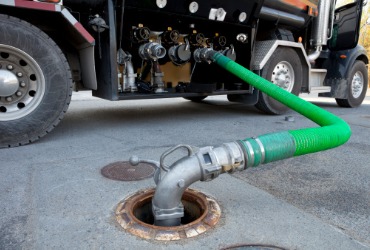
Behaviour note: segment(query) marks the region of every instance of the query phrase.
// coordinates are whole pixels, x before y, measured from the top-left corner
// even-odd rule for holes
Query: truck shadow
[[[207,129],[212,129],[218,126],[222,126],[226,129],[235,129],[233,124],[237,124],[242,123],[246,125],[255,121],[257,117],[268,117],[273,120],[275,116],[267,116],[251,106],[225,101],[213,100],[205,101],[201,103],[197,103],[180,99],[180,101],[172,100],[136,101],[111,102],[102,100],[94,101],[78,101],[72,102],[69,109],[60,124],[47,136],[40,141],[56,140],[60,137],[85,135],[101,133],[109,133],[114,130],[123,134],[128,133],[164,133],[173,130],[183,134],[194,129],[200,130]]]
[[[205,130],[214,129],[216,133],[220,133],[220,127],[226,131],[238,131],[240,127],[247,128],[249,127],[260,128],[262,132],[266,131],[265,124],[277,124],[277,129],[284,129],[288,125],[284,125],[284,116],[297,114],[293,111],[289,111],[285,114],[280,116],[268,115],[261,112],[254,107],[237,103],[232,103],[224,99],[214,99],[210,98],[198,103],[183,100],[183,99],[171,100],[168,99],[156,100],[111,102],[103,100],[73,101],[63,120],[47,137],[41,140],[58,140],[58,137],[99,134],[118,133],[122,134],[131,133],[145,134],[188,133],[195,129],[199,131]],[[331,109],[338,106],[334,103],[325,103],[317,102],[315,104],[326,109]]]

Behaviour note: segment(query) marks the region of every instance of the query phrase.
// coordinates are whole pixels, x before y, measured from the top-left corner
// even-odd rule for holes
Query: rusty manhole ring
[[[182,219],[182,225],[174,227],[166,227],[156,226],[152,224],[154,220],[151,210],[151,202],[154,195],[155,189],[148,189],[137,192],[119,203],[116,210],[116,218],[119,224],[128,232],[139,237],[150,240],[167,241],[172,241],[190,238],[197,236],[215,227],[221,216],[221,209],[217,202],[212,198],[198,191],[191,189],[187,189],[184,193],[182,200],[185,211],[185,215]]]
[[[153,176],[155,169],[152,165],[145,163],[140,163],[136,166],[132,166],[129,161],[118,161],[120,162],[115,162],[108,165],[101,169],[101,174],[107,178],[114,180],[125,181],[135,181],[145,179]]]

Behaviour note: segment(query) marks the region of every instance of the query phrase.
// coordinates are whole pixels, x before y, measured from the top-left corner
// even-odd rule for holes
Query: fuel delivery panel
[[[126,55],[130,55],[130,60],[132,64],[132,72],[123,75],[137,75],[138,86],[123,84],[122,90],[123,94],[128,92],[151,93],[152,86],[163,86],[159,88],[154,87],[154,93],[169,93],[173,92],[180,93],[212,93],[219,90],[236,90],[249,91],[249,86],[245,85],[241,86],[233,84],[240,81],[217,70],[213,66],[205,64],[196,64],[193,57],[198,48],[208,47],[220,52],[241,64],[248,66],[250,62],[251,31],[253,26],[248,23],[248,12],[239,12],[235,19],[232,14],[237,12],[242,6],[226,4],[206,4],[202,15],[200,8],[201,3],[195,2],[181,1],[177,4],[170,5],[170,1],[161,4],[153,0],[151,5],[131,1],[125,4],[125,14],[122,25],[117,25],[123,29],[122,34],[128,34],[123,36],[122,47]],[[152,83],[149,87],[144,86],[148,81]],[[237,56],[239,54],[244,56]]]

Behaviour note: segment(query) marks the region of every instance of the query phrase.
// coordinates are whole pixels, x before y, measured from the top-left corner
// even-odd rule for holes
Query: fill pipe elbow
[[[221,173],[228,172],[232,172],[236,170],[241,170],[245,168],[243,151],[240,145],[236,142],[231,142],[215,148],[211,147],[206,147],[198,149],[196,153],[191,153],[191,155],[183,158],[174,163],[162,176],[156,174],[156,178],[157,187],[152,202],[152,209],[155,220],[155,225],[160,226],[177,226],[181,224],[181,219],[184,215],[184,208],[181,202],[182,195],[187,188],[194,182],[211,180],[218,177]],[[178,145],[175,149],[180,147]]]
[[[171,170],[163,176],[157,185],[155,193],[152,202],[152,209],[155,220],[155,225],[160,226],[173,226],[180,225],[180,221],[184,214],[184,209],[181,200],[184,191],[193,183],[201,180],[202,174],[199,163],[196,157],[193,155],[181,159],[172,165]]]

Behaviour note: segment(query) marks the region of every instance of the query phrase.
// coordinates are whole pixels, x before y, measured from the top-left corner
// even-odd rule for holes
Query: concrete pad
[[[99,174],[101,166],[112,159],[102,157],[77,159],[73,159],[57,162],[44,163],[33,166],[33,170],[28,173],[27,200],[24,206],[9,222],[20,223],[25,226],[26,240],[17,245],[9,245],[3,241],[2,248],[6,249],[11,246],[16,248],[22,246],[29,249],[145,249],[149,247],[155,249],[218,249],[237,244],[263,244],[274,245],[290,249],[367,249],[367,247],[345,235],[339,230],[265,192],[229,175],[224,175],[211,182],[205,183],[198,183],[192,187],[216,198],[222,209],[222,217],[219,223],[215,228],[196,238],[174,242],[159,242],[142,240],[125,232],[116,222],[114,216],[114,210],[119,201],[141,189],[154,186],[153,180],[146,180],[138,182],[125,182],[113,181],[106,179]],[[2,232],[7,232],[6,228],[2,228]]]

